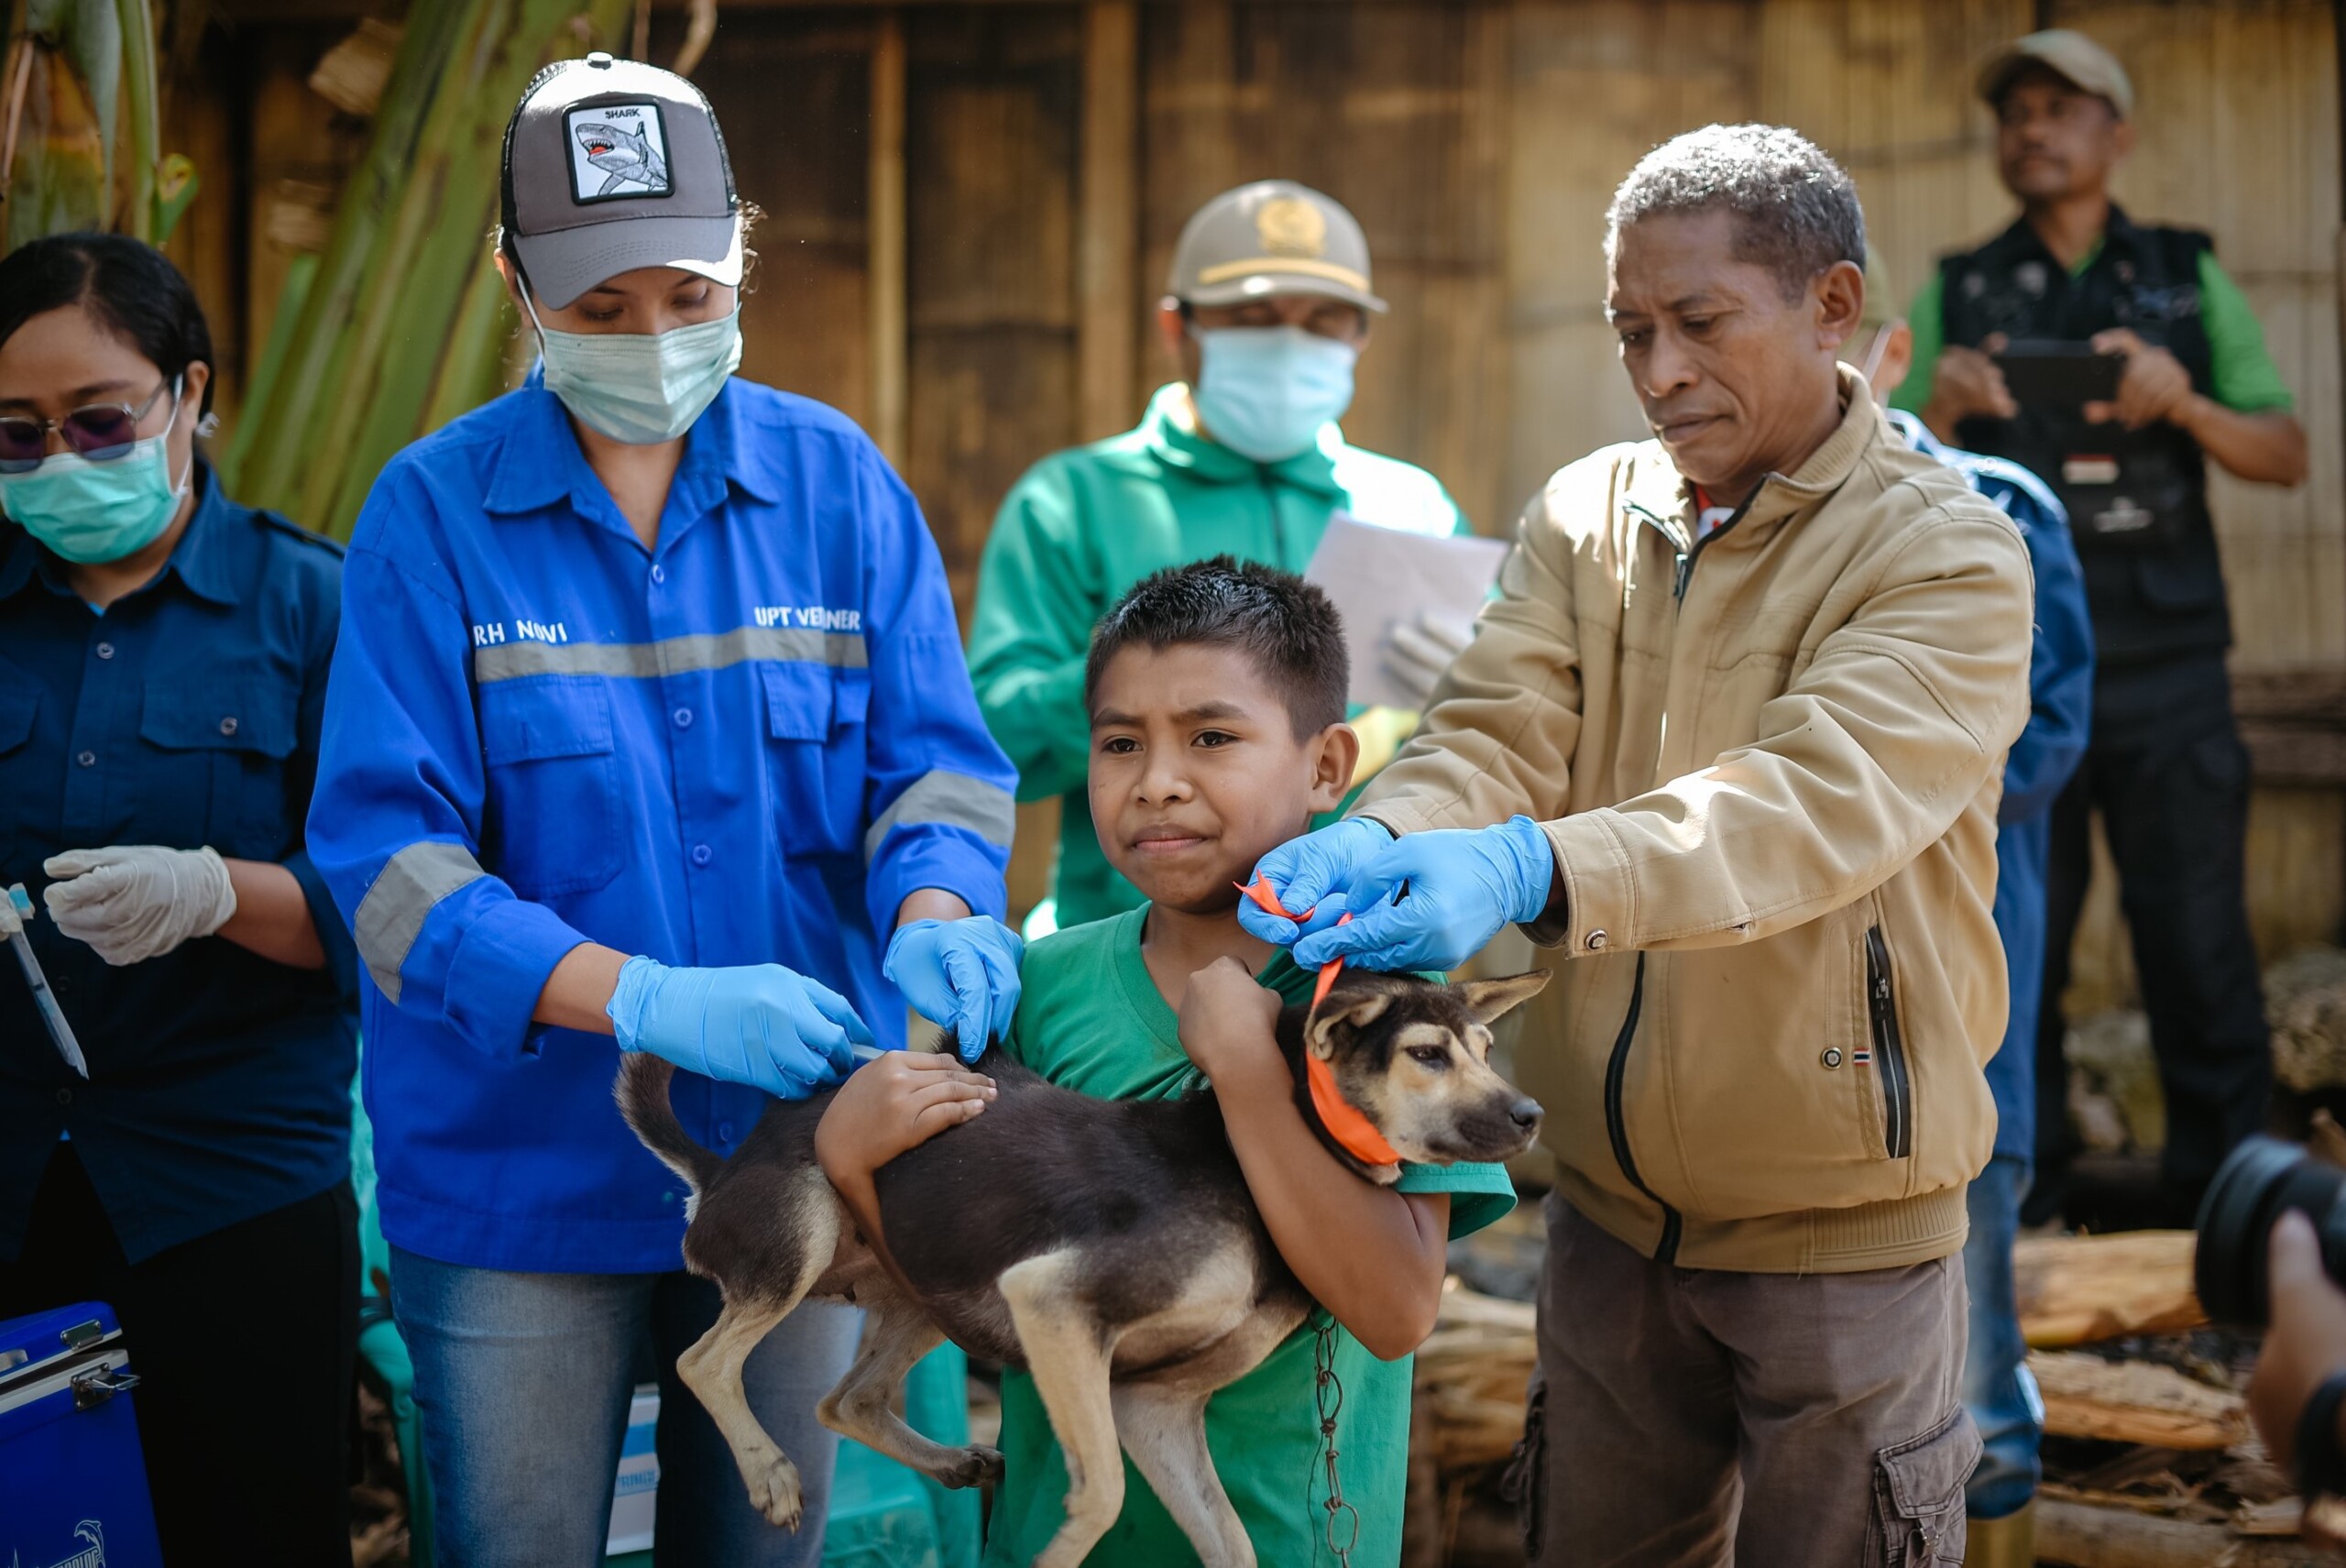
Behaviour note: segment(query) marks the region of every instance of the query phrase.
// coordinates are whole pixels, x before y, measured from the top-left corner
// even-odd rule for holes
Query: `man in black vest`
[[[2083,563],[2099,655],[2090,751],[2055,809],[2049,873],[2035,1182],[2023,1217],[2037,1224],[2063,1211],[2075,1139],[2058,1108],[2066,1101],[2062,1012],[2073,933],[2088,881],[2088,817],[2100,810],[2116,866],[2167,1107],[2168,1136],[2154,1212],[2124,1219],[2189,1225],[2205,1182],[2230,1147],[2263,1124],[2270,1080],[2268,1034],[2242,887],[2249,765],[2232,716],[2225,657],[2231,635],[2204,474],[2208,457],[2243,479],[2294,486],[2306,477],[2307,444],[2248,305],[2199,231],[2137,225],[2109,200],[2108,177],[2133,143],[2132,85],[2116,60],[2083,34],[2057,29],[2023,37],[1985,63],[1979,89],[1998,115],[2000,175],[2023,208],[2019,221],[1986,246],[1947,258],[1912,311],[1917,355],[1905,401],[1945,441],[2016,460],[2048,480],[2066,507]],[[2014,343],[2085,345],[2124,359],[2113,398],[2099,401],[2016,400],[1997,357]]]

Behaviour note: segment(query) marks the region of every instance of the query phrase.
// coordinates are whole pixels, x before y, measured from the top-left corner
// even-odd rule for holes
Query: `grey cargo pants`
[[[1866,1273],[1798,1276],[1696,1270],[1656,1263],[1615,1239],[1552,1194],[1548,1201],[1549,1247],[1539,1307],[1539,1358],[1523,1452],[1517,1462],[1529,1561],[1540,1568],[1915,1568],[1962,1562],[1966,1483],[1981,1444],[1959,1398],[1968,1330],[1961,1257]]]

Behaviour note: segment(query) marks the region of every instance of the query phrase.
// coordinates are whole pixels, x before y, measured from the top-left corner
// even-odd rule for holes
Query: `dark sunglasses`
[[[137,425],[174,382],[167,379],[136,410],[125,403],[93,403],[75,409],[59,420],[49,421],[18,415],[0,416],[0,473],[22,473],[36,467],[47,454],[47,435],[53,429],[60,433],[69,449],[89,461],[106,462],[127,455],[137,439]]]

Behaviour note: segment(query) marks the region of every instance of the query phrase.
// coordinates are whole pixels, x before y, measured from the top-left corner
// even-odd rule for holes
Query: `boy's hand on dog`
[[[1285,1080],[1288,1071],[1277,1047],[1276,1026],[1282,1003],[1279,995],[1259,984],[1245,965],[1226,956],[1189,978],[1178,1014],[1178,1037],[1186,1052],[1211,1081],[1225,1091],[1247,1080],[1250,1074],[1268,1070]]]
[[[950,1054],[891,1050],[853,1071],[825,1111],[815,1137],[817,1160],[837,1185],[844,1178],[863,1177],[933,1136],[979,1115],[998,1092],[992,1079],[963,1069]]]

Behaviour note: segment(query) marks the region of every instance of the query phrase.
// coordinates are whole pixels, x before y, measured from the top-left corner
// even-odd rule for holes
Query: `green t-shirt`
[[[1006,1045],[1010,1054],[1053,1082],[1103,1098],[1159,1099],[1184,1093],[1204,1082],[1178,1042],[1176,1014],[1157,989],[1141,953],[1146,905],[1120,916],[1060,931],[1028,947],[1021,972],[1024,992]],[[1308,1323],[1281,1343],[1255,1370],[1214,1395],[1207,1409],[1208,1442],[1216,1469],[1264,1564],[1297,1568],[1325,1561],[1325,1468],[1315,1470],[1314,1333]],[[1360,1515],[1354,1568],[1389,1568],[1398,1560],[1406,1477],[1413,1357],[1381,1363],[1339,1327],[1334,1363],[1344,1392],[1337,1440],[1343,1497]],[[1011,1371],[1003,1376],[1002,1434],[1006,1472],[993,1500],[985,1559],[988,1564],[1027,1564],[1064,1522],[1065,1464],[1030,1378]],[[1193,1568],[1199,1558],[1127,1458],[1126,1499],[1119,1520],[1087,1560],[1093,1568]],[[1504,1216],[1515,1201],[1505,1168],[1488,1164],[1405,1166],[1397,1190],[1451,1194],[1451,1234],[1465,1235]],[[1292,1003],[1308,1002],[1313,980],[1281,952],[1261,973],[1261,981]]]
[[[1020,478],[1003,500],[981,555],[969,641],[969,661],[978,700],[991,731],[1019,771],[1018,800],[1061,798],[1062,815],[1052,886],[1060,927],[1130,910],[1142,896],[1108,861],[1097,840],[1085,793],[1091,735],[1080,696],[1085,659],[1096,622],[1134,584],[1155,572],[1222,554],[1301,574],[1337,510],[1372,525],[1434,536],[1470,533],[1470,526],[1440,482],[1422,468],[1349,444],[1334,422],[1323,427],[1318,444],[1277,464],[1259,465],[1197,432],[1188,416],[1189,389],[1178,382],[1159,389],[1134,431],[1043,457]]]
[[[2202,250],[2198,262],[2202,323],[2211,348],[2211,393],[2217,403],[2239,412],[2291,409],[2294,399],[2269,354],[2260,324],[2242,291],[2218,263],[2212,250]],[[1944,345],[1943,277],[1935,272],[1913,301],[1908,318],[1913,335],[1913,360],[1909,373],[1891,399],[1891,406],[1919,414],[1929,398],[1936,361]],[[2101,252],[2099,241],[2069,270],[2071,277],[2081,276]]]

